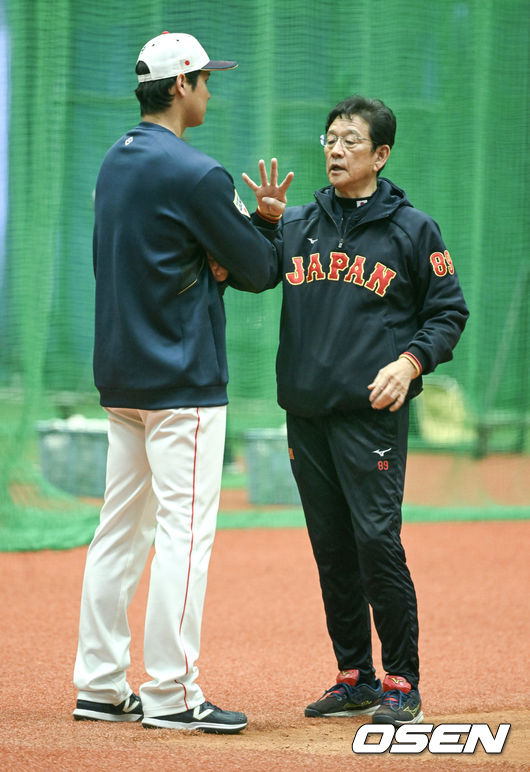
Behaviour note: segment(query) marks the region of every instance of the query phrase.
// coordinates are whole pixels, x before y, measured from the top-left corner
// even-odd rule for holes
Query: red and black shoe
[[[379,706],[373,715],[372,720],[373,724],[391,724],[396,726],[423,722],[423,716],[421,698],[418,689],[412,688],[411,684],[404,678],[400,676],[387,675],[383,682],[383,696]]]
[[[349,717],[359,715],[371,715],[377,710],[383,693],[380,681],[375,681],[373,685],[358,683],[359,677],[359,670],[353,669],[340,671],[336,679],[336,684],[329,689],[315,702],[307,706],[305,710],[305,717]]]

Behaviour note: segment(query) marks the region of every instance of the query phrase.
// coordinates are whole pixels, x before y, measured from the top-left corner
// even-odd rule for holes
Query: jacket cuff
[[[258,216],[260,220],[264,220],[263,221],[272,225],[277,225],[280,221],[282,216],[276,217],[270,217],[264,214],[263,214],[258,208],[254,214]]]

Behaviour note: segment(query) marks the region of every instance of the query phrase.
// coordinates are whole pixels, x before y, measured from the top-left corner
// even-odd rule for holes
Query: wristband
[[[418,376],[422,374],[422,366],[420,361],[410,352],[406,351],[401,354],[398,358],[404,358],[408,360],[412,364],[415,369]]]

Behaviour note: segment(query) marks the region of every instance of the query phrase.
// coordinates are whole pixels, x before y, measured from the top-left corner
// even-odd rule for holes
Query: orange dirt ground
[[[0,554],[0,594],[2,602],[2,659],[3,685],[0,745],[0,763],[2,770],[54,770],[65,771],[178,770],[268,772],[279,770],[413,770],[518,770],[529,769],[530,676],[528,670],[530,642],[530,616],[528,612],[529,563],[525,544],[530,534],[530,521],[484,522],[404,525],[404,542],[418,594],[420,617],[421,688],[426,722],[486,722],[495,733],[499,723],[511,723],[511,731],[502,754],[486,756],[481,749],[472,755],[369,756],[354,755],[350,746],[361,719],[304,719],[303,708],[333,682],[337,670],[325,628],[318,580],[306,532],[302,529],[219,531],[213,550],[204,618],[200,681],[208,699],[222,706],[246,711],[250,727],[233,737],[145,729],[140,726],[74,721],[71,716],[75,698],[72,680],[80,593],[86,548],[57,552]],[[148,576],[146,571],[129,613],[132,635],[130,682],[135,690],[146,677],[142,662],[142,631]],[[375,643],[375,660],[380,674],[379,645]]]

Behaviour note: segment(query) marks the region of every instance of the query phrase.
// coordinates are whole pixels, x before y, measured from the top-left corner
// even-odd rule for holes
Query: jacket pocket
[[[193,287],[197,282],[206,262],[206,258],[204,256],[198,268],[194,265],[186,266],[182,272],[182,284],[185,286],[176,293],[179,295],[183,294]]]

